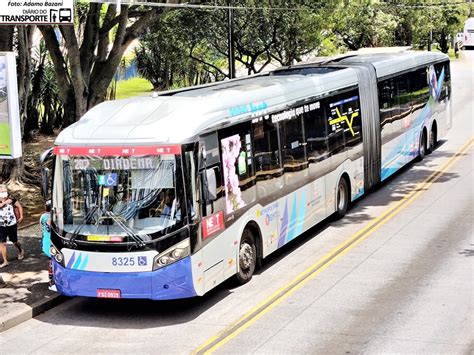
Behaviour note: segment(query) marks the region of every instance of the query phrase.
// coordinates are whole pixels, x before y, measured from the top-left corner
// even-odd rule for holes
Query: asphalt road
[[[356,203],[342,221],[323,223],[270,258],[250,283],[234,289],[228,282],[201,298],[169,302],[156,302],[125,300],[117,301],[76,298],[38,317],[0,334],[0,353],[161,353],[188,353],[200,350],[209,350],[221,353],[295,354],[300,353],[324,354],[331,353],[473,353],[474,311],[473,268],[474,252],[473,229],[473,145],[454,158],[454,154],[473,136],[474,98],[474,52],[463,51],[462,60],[452,63],[454,126],[437,150],[420,163],[410,165],[379,189]],[[322,267],[317,267],[317,262],[333,254],[342,244],[341,252]],[[306,270],[317,270],[292,288],[292,282]],[[276,302],[268,302],[274,295],[281,296]]]

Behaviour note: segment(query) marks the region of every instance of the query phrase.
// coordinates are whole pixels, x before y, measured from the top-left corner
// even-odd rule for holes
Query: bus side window
[[[446,89],[450,80],[449,74],[449,64],[448,62],[444,62],[442,63],[438,63],[434,65],[436,76],[437,82],[441,81],[439,80],[444,68],[444,78],[442,82],[442,86],[439,98],[439,101],[444,101],[447,95],[447,91]]]
[[[347,125],[347,124],[342,117],[344,116],[343,111],[343,105],[344,95],[338,94],[340,95],[335,95],[328,98],[326,104],[326,118],[328,126],[328,138],[329,150],[331,155],[335,155],[345,151],[345,146],[344,131]]]
[[[257,184],[258,198],[266,196],[283,187],[281,176],[282,176],[282,170],[280,154],[278,131],[278,124],[272,122],[270,116],[256,118],[252,123],[252,133],[255,169]]]
[[[327,159],[329,156],[327,129],[325,114],[324,110],[325,102],[324,99],[309,105],[317,108],[304,114],[304,120],[305,140],[307,144],[307,152],[309,164],[318,162]]]
[[[245,122],[219,132],[219,137],[222,162],[222,167],[223,187],[225,199],[225,210],[227,214],[232,213],[241,208],[255,201],[256,197],[255,186],[255,173],[251,140],[250,126],[250,122]]]
[[[344,123],[344,132],[346,148],[348,149],[352,147],[356,146],[362,142],[361,115],[359,101],[359,93],[357,89],[344,94],[344,103],[342,107],[344,117],[348,117]]]
[[[394,114],[394,101],[392,97],[395,90],[395,85],[393,79],[387,79],[378,83],[379,109],[380,107],[380,120],[382,140],[382,144],[386,143],[392,139],[392,117]]]
[[[294,173],[307,169],[308,165],[306,153],[306,145],[304,137],[303,120],[301,114],[293,118],[279,122],[280,134],[281,149],[283,161],[283,165],[285,174],[285,180],[286,184],[291,184],[307,174],[307,172],[296,174]]]
[[[409,84],[412,100],[413,110],[416,111],[423,108],[428,101],[429,97],[429,89],[427,77],[427,67],[416,69],[409,78],[410,82]]]
[[[400,135],[404,133],[405,129],[402,123],[404,118],[410,114],[411,110],[411,94],[409,88],[408,74],[403,74],[395,77],[394,79],[396,86],[396,96],[394,99],[394,103],[397,108],[394,112],[395,116],[392,116],[393,130],[393,134]]]

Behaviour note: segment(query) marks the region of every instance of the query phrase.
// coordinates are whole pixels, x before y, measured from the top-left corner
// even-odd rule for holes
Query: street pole
[[[430,29],[430,35],[429,42],[428,51],[432,51],[432,44],[433,38],[432,29]]]
[[[231,0],[228,0],[227,3],[229,7],[228,10],[228,49],[229,53],[228,57],[229,65],[229,78],[231,79],[235,78],[235,63],[234,50],[233,29],[233,9],[229,6],[231,6]]]

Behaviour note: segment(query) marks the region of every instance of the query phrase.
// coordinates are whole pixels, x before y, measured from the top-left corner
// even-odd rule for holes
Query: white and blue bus
[[[448,57],[440,53],[422,52],[406,52],[394,54],[356,55],[282,68],[266,74],[164,93],[159,95],[105,102],[92,109],[78,122],[62,131],[55,141],[53,158],[51,259],[54,288],[63,295],[114,298],[144,298],[163,300],[202,295],[232,276],[241,284],[249,281],[261,260],[329,216],[343,217],[350,203],[411,161],[431,151],[451,126],[450,103],[450,67]]]

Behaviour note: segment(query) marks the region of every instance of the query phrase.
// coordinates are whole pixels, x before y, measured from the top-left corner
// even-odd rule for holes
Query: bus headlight
[[[190,243],[188,238],[163,252],[158,255],[154,258],[153,266],[153,270],[156,270],[160,268],[164,267],[180,260],[190,255]]]
[[[52,255],[53,257],[57,255],[59,252],[55,247],[51,245],[50,250],[51,257]]]
[[[63,255],[59,253],[60,254],[58,254],[54,256],[55,260],[59,263],[62,263],[63,259]]]
[[[64,261],[64,257],[62,253],[53,245],[51,244],[50,250],[51,258],[54,258],[56,261],[57,262],[63,266],[64,266],[63,261]]]

